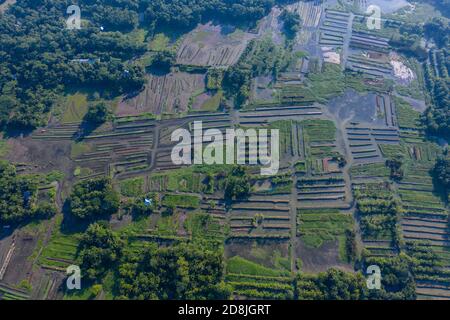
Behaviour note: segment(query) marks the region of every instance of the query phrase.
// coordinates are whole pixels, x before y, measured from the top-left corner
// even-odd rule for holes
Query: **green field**
[[[167,206],[172,206],[184,208],[190,208],[194,209],[199,207],[200,203],[200,198],[197,196],[190,195],[172,194],[165,194],[162,200],[162,205]]]
[[[298,209],[298,218],[297,222],[298,226],[298,233],[305,244],[310,247],[318,248],[322,246],[325,242],[338,240],[341,242],[345,241],[345,230],[353,230],[353,218],[350,214],[341,213],[337,210],[329,209],[310,210]]]

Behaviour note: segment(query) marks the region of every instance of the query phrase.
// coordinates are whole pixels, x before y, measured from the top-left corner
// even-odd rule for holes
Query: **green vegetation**
[[[230,0],[223,4],[220,0],[195,0],[191,2],[187,2],[180,0],[154,0],[156,1],[146,2],[144,7],[146,20],[154,26],[173,28],[191,28],[205,19],[216,19],[228,21],[232,21],[236,24],[254,24],[265,15],[275,3],[282,3],[286,1],[282,0],[262,0],[257,2],[250,0]]]
[[[240,199],[248,196],[251,188],[248,175],[244,167],[240,166],[235,166],[232,170],[230,174],[226,179],[225,186],[225,192],[224,196],[226,200]]]
[[[82,262],[81,266],[85,274],[85,277],[90,280],[95,280],[112,268],[112,265],[119,260],[121,254],[125,243],[120,239],[118,235],[112,232],[109,228],[101,224],[95,223],[90,225],[81,238],[79,245],[79,252]]]
[[[283,71],[288,65],[292,57],[285,49],[279,46],[275,45],[270,37],[266,37],[261,40],[254,40],[249,44],[239,60],[237,64],[227,69],[224,76],[223,85],[225,92],[228,97],[235,97],[235,103],[237,107],[242,107],[247,101],[250,95],[250,86],[252,78],[257,76],[272,75],[275,79],[279,72]]]
[[[164,34],[163,33],[159,33],[157,34],[156,34],[151,42],[150,41],[149,47],[151,51],[166,51],[168,47],[170,39]]]
[[[74,94],[68,95],[64,98],[64,102],[62,108],[63,108],[63,112],[61,121],[64,123],[77,122],[81,122],[88,111],[88,104],[87,95],[82,93],[76,93]]]
[[[207,70],[206,79],[206,86],[208,90],[217,90],[222,88],[222,83],[224,75],[224,69],[215,68],[211,68]]]
[[[287,276],[290,274],[286,271],[273,269],[271,268],[267,268],[256,263],[247,260],[239,256],[235,256],[227,260],[226,269],[227,273],[236,274],[248,275],[267,276],[276,277],[283,276]]]
[[[222,101],[223,93],[222,91],[218,91],[218,92],[213,95],[213,96],[203,103],[200,110],[203,111],[211,111],[209,112],[217,111],[220,107]]]
[[[173,207],[173,206],[177,207],[186,208],[198,208],[200,203],[200,200],[198,196],[189,195],[173,194],[167,194],[163,197],[162,201],[162,205],[169,207]]]
[[[405,102],[402,98],[394,97],[394,101],[396,106],[397,117],[400,128],[415,129],[419,129],[421,125],[420,113],[416,111],[411,107],[409,103]]]
[[[70,265],[79,262],[78,257],[78,246],[81,234],[75,233],[71,233],[69,234],[62,231],[62,215],[58,215],[55,219],[55,224],[48,243],[44,248],[39,258],[38,263],[42,266],[49,269],[63,270]]]
[[[402,162],[398,159],[389,159],[387,160],[386,161],[386,165],[389,169],[390,167],[390,178],[395,181],[400,181],[403,177],[404,173],[402,167]]]
[[[284,29],[286,32],[288,38],[291,39],[295,38],[296,34],[300,30],[301,20],[300,16],[295,12],[291,12],[285,9],[280,16],[280,17],[284,24]]]
[[[123,196],[132,197],[138,196],[142,194],[143,192],[144,184],[144,180],[141,176],[137,178],[129,179],[125,180],[120,183],[120,191]]]
[[[100,25],[111,31],[121,29],[124,33],[137,25],[138,8],[132,1],[126,1],[123,8],[121,4],[113,4],[103,1],[93,4],[83,4],[83,31],[75,37],[62,26],[65,25],[67,3],[61,0],[45,3],[35,3],[30,0],[20,2],[16,2],[9,10],[2,14],[0,43],[2,60],[2,72],[0,78],[0,92],[3,97],[0,101],[1,121],[11,128],[35,127],[47,124],[49,112],[65,89],[77,86],[103,88],[105,93],[112,92],[119,94],[141,88],[144,83],[143,69],[128,61],[134,57],[145,53],[145,46],[135,43],[122,32],[101,32]],[[21,28],[17,29],[16,25],[29,26],[25,34]],[[35,46],[36,41],[42,45]],[[66,120],[72,118],[67,115]]]
[[[98,125],[112,119],[112,114],[107,104],[103,102],[101,102],[96,104],[90,105],[88,111],[84,117],[84,120],[91,123]]]
[[[448,138],[450,134],[448,113],[450,105],[450,91],[448,85],[449,74],[448,53],[448,48],[441,50],[431,50],[429,56],[429,60],[424,65],[424,70],[425,86],[431,103],[425,114],[426,118],[426,123],[429,133],[442,136]],[[443,27],[441,22],[438,26],[432,27],[438,29],[432,33],[435,34],[438,30],[441,32],[448,32],[448,22],[445,31],[439,29]],[[444,38],[448,46],[448,38],[446,35]],[[443,37],[445,35],[440,33],[439,37]]]
[[[118,289],[119,298],[136,299],[142,300],[147,299],[227,299],[230,294],[230,289],[223,281],[222,254],[221,250],[211,250],[194,245],[188,245],[182,244],[169,247],[159,247],[155,244],[149,244],[137,250],[126,250],[119,266]]]
[[[238,256],[233,256],[227,260],[226,269],[226,276],[227,284],[233,287],[233,292],[236,294],[258,299],[292,299],[294,295],[294,290],[289,272],[283,270],[267,268],[263,266]]]
[[[153,57],[152,63],[152,67],[156,69],[167,73],[170,72],[170,68],[174,65],[176,58],[175,53],[171,51],[157,51]]]
[[[17,175],[15,167],[6,161],[0,160],[0,224],[4,225],[21,223],[31,219],[46,219],[56,214],[57,209],[54,203],[46,201],[38,201],[38,194],[39,178],[33,175]]]
[[[323,300],[408,299],[449,296],[450,280],[449,218],[450,162],[447,148],[437,145],[449,138],[449,29],[447,17],[433,18],[437,7],[443,11],[448,1],[428,0],[433,16],[423,17],[423,2],[384,18],[382,30],[367,30],[366,17],[341,0],[333,8],[327,3],[305,1],[288,8],[291,0],[161,0],[83,1],[82,30],[65,29],[67,1],[22,0],[12,4],[0,20],[0,156],[13,162],[0,161],[0,231],[4,237],[13,234],[13,244],[4,250],[23,271],[6,268],[5,283],[0,284],[0,298],[7,300],[60,297],[67,299],[314,299]],[[205,121],[205,129],[247,128],[280,130],[280,172],[270,177],[259,175],[259,166],[209,165],[177,166],[170,162],[171,131],[189,127],[197,120]],[[82,268],[83,290],[75,292],[63,289],[61,282],[67,266],[76,264]],[[368,290],[365,271],[371,264],[381,267],[381,290]],[[393,62],[398,58],[415,73],[410,82],[393,76]],[[341,97],[370,104],[341,108]],[[321,59],[332,51],[342,59],[339,65]],[[267,15],[275,4],[279,22]],[[422,116],[415,104],[429,107]],[[422,17],[412,17],[419,7]]]
[[[298,293],[298,299],[303,300],[366,300],[367,294],[366,280],[361,273],[353,274],[347,273],[339,270],[331,269],[326,272],[315,275],[299,275],[296,280],[296,285]]]
[[[308,246],[316,248],[321,247],[325,242],[338,240],[344,245],[346,240],[345,236],[346,230],[353,229],[353,220],[352,216],[344,213],[341,213],[337,210],[328,209],[307,210],[299,209],[297,222],[298,226],[298,231],[303,242]]]
[[[194,212],[189,214],[188,218],[186,219],[184,227],[188,230],[191,235],[192,241],[199,241],[204,242],[204,240],[209,240],[217,242],[220,242],[224,240],[224,236],[221,225],[219,220],[215,219],[210,214]]]
[[[363,185],[359,185],[355,187],[355,196],[357,207],[357,213],[359,218],[360,226],[363,238],[372,239],[386,239],[392,241],[394,246],[398,246],[399,237],[396,226],[398,217],[402,211],[399,201],[395,198],[390,190],[392,187],[387,183],[368,183]]]
[[[281,103],[288,104],[308,104],[315,102],[325,103],[331,98],[342,95],[346,89],[353,89],[359,92],[365,92],[370,90],[380,92],[388,92],[392,84],[389,80],[384,80],[377,85],[373,85],[366,83],[362,75],[348,70],[343,73],[340,65],[328,63],[324,63],[321,70],[314,70],[308,74],[305,84],[297,85],[283,85],[281,95]],[[309,65],[313,65],[312,60]]]
[[[380,267],[381,274],[384,275],[381,279],[381,290],[370,290],[369,299],[403,300],[412,300],[416,298],[414,279],[411,272],[411,268],[410,257],[403,253],[398,256],[394,257],[374,257],[366,258],[364,262],[364,266],[376,265]]]

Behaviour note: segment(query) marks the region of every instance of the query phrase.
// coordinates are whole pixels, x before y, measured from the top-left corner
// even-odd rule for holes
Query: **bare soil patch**
[[[353,269],[351,265],[346,263],[341,262],[339,256],[339,246],[338,241],[334,241],[328,242],[323,245],[319,248],[315,248],[307,247],[300,239],[295,248],[296,256],[302,260],[302,271],[306,273],[315,273],[324,272],[331,268],[335,268],[350,272],[353,272]]]

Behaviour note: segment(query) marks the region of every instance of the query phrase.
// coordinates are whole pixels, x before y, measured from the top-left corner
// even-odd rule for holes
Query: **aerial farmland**
[[[81,14],[93,36],[78,46],[68,41],[53,44],[72,48],[63,65],[37,63],[31,70],[53,70],[55,78],[61,72],[82,74],[80,81],[68,75],[52,84],[50,78],[33,87],[30,74],[16,67],[0,80],[0,112],[12,105],[4,121],[0,137],[0,300],[119,299],[255,299],[281,300],[450,299],[449,134],[449,8],[434,1],[321,0],[303,1],[270,1],[254,9],[248,0],[230,9],[226,5],[200,4],[190,17],[163,14],[164,6],[144,9],[130,4],[115,5],[99,1],[108,10]],[[235,129],[262,132],[278,130],[279,166],[276,174],[263,176],[260,163],[228,164],[174,163],[173,150],[179,143],[173,132],[187,132],[194,142],[196,124],[201,122],[203,135]],[[14,1],[0,2],[0,15],[24,24]],[[374,289],[366,284],[368,266],[377,266],[381,273],[381,287]],[[81,268],[81,290],[67,287],[70,266]],[[366,10],[372,4],[381,9],[380,28],[372,28],[367,21],[372,17]],[[9,40],[0,36],[0,52],[11,59],[22,51],[2,49]],[[252,153],[249,140],[240,146],[233,141],[234,148],[249,157]],[[114,19],[99,18],[103,12],[117,12]],[[212,140],[202,139],[200,149],[205,151]],[[339,297],[326,284],[339,286]],[[31,105],[43,108],[36,111],[25,109]],[[63,1],[55,1],[56,8],[64,7]],[[176,0],[155,1],[175,5]],[[8,104],[14,94],[18,102]],[[62,26],[68,17],[61,15]],[[185,271],[190,277],[178,276]]]

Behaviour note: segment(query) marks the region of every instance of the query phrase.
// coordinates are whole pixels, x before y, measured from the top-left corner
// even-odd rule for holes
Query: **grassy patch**
[[[130,179],[125,180],[120,183],[120,191],[123,196],[134,197],[134,196],[138,196],[142,194],[144,190],[144,180],[141,176],[136,178]]]
[[[184,208],[198,208],[200,204],[200,198],[197,196],[190,195],[172,194],[168,194],[163,197],[162,204],[165,206],[172,206]]]
[[[81,155],[90,151],[91,149],[90,145],[87,144],[82,142],[76,143],[75,142],[71,144],[71,157],[72,159],[76,158]]]
[[[9,149],[9,148],[6,141],[0,138],[0,157],[4,157],[7,153]]]
[[[405,128],[416,129],[420,128],[420,113],[412,108],[409,103],[398,97],[394,97],[396,108],[398,121],[400,128]]]
[[[170,40],[166,35],[162,33],[157,33],[159,34],[156,34],[152,41],[149,44],[149,49],[152,51],[164,51],[168,48]]]
[[[62,116],[62,123],[77,122],[81,121],[88,110],[88,102],[86,94],[78,93],[67,96],[64,103],[65,107],[64,108],[64,112]]]
[[[331,209],[329,210],[322,210],[315,213],[313,209],[304,214],[302,210],[298,210],[298,231],[305,245],[316,248],[321,246],[328,241],[333,241],[337,239],[341,241],[343,238],[347,229],[353,229],[353,220],[352,215],[340,213],[336,210]]]
[[[219,109],[223,94],[223,92],[222,91],[218,91],[217,93],[206,101],[205,101],[201,107],[201,111],[216,111]]]
[[[263,276],[288,276],[289,272],[283,270],[279,270],[268,268],[253,262],[247,260],[239,256],[235,256],[229,259],[228,259],[226,267],[227,273],[240,274],[245,274]]]

